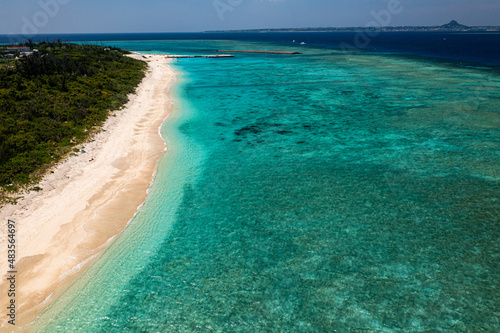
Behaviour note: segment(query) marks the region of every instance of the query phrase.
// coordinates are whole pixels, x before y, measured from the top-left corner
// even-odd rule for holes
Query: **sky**
[[[359,27],[371,25],[393,26],[410,25],[432,26],[445,24],[453,20],[469,26],[486,25],[500,26],[500,0],[0,0],[0,34],[73,33],[171,32],[197,32],[209,30],[227,30],[261,28],[341,27]]]

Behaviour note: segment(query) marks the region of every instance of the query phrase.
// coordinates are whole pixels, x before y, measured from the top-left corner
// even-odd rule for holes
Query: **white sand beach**
[[[4,275],[0,287],[0,306],[2,311],[0,332],[24,332],[29,330],[30,324],[39,313],[62,293],[71,282],[75,280],[124,229],[145,199],[159,160],[165,151],[165,144],[159,133],[159,128],[172,110],[173,101],[167,93],[175,80],[175,72],[167,64],[164,55],[148,56],[149,72],[124,109],[114,112],[100,131],[89,142],[77,147],[86,151],[69,157],[44,178],[40,185],[42,191],[29,193],[17,204],[4,207],[0,212],[3,230],[0,234],[0,248],[4,250],[0,257],[0,266]],[[8,270],[7,253],[7,222],[8,218],[16,222],[16,318],[16,327],[7,323],[6,308],[10,299],[6,293],[9,288],[6,274]],[[142,55],[131,55],[144,61]]]

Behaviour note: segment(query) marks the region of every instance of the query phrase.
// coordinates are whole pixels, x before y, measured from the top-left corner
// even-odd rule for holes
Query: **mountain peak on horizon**
[[[467,26],[460,24],[455,20],[450,21],[448,24],[441,25],[443,26],[441,27],[448,28],[462,28],[467,27]]]

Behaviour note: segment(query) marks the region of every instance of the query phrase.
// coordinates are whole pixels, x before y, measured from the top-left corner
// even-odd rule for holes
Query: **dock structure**
[[[166,54],[166,58],[174,59],[185,58],[230,58],[235,56],[228,53],[254,53],[271,54],[292,55],[301,54],[300,52],[280,51],[258,50],[215,50],[219,54],[212,55],[178,55]],[[221,55],[220,53],[225,53]]]
[[[258,53],[271,54],[275,54],[292,55],[301,54],[300,52],[280,51],[259,50],[258,50],[217,50],[216,52],[235,53]]]
[[[182,58],[229,58],[234,57],[233,55],[225,54],[207,55],[172,55],[168,54],[170,55],[166,55],[166,58],[171,58],[175,59]]]

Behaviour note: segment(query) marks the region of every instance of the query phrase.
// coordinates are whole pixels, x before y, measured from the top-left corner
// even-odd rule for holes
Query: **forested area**
[[[19,190],[32,188],[48,168],[65,156],[97,130],[112,110],[120,109],[127,101],[127,94],[132,93],[145,75],[146,63],[123,56],[127,52],[119,49],[92,45],[82,45],[62,43],[38,43],[29,46],[39,51],[15,61],[15,66],[0,68],[0,171],[1,203],[9,199],[9,195]]]

